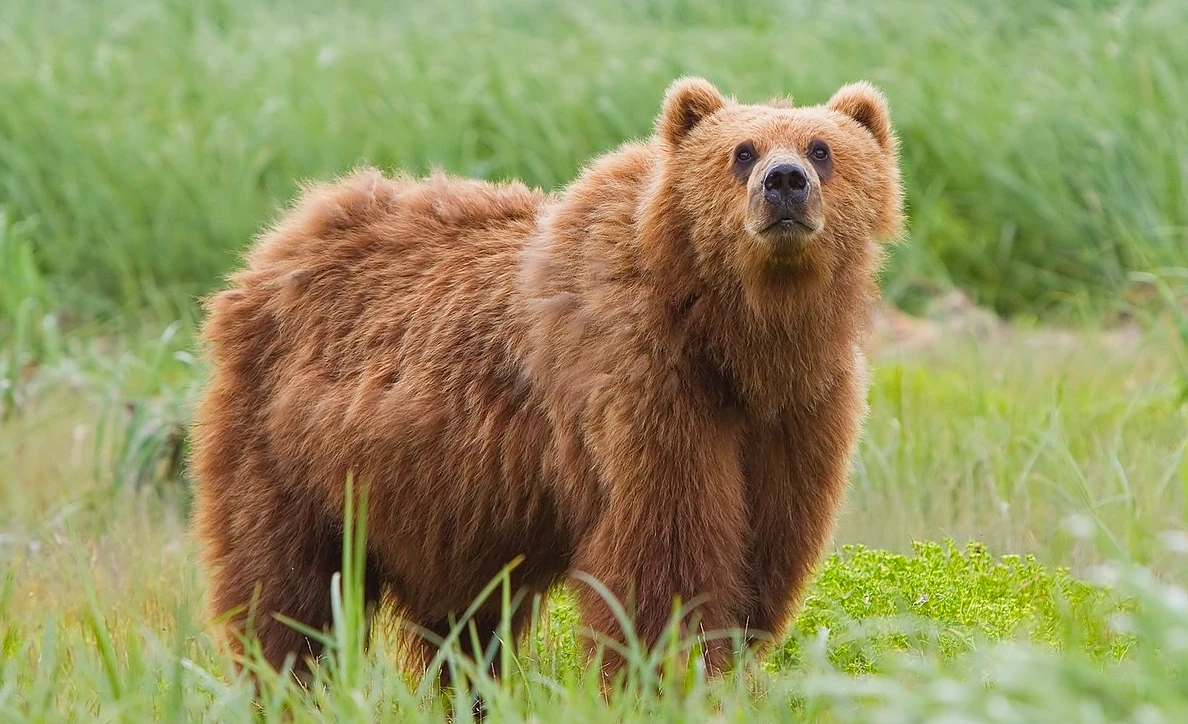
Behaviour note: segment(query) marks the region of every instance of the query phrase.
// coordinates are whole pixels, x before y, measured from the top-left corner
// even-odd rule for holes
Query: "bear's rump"
[[[268,479],[250,478],[249,488],[281,486],[332,520],[341,520],[347,472],[369,489],[370,545],[378,566],[414,608],[463,607],[502,566],[521,554],[531,554],[520,568],[523,581],[547,580],[564,568],[567,556],[550,487],[541,470],[551,440],[547,420],[523,375],[519,352],[522,335],[514,285],[518,252],[531,230],[535,196],[504,204],[499,195],[517,192],[461,187],[448,191],[419,189],[426,197],[393,199],[385,210],[337,227],[336,238],[322,237],[325,225],[290,222],[262,241],[249,268],[235,276],[236,287],[216,297],[204,336],[213,353],[218,400],[206,406],[206,429],[235,429],[239,436],[195,440],[206,471],[222,470],[215,461],[233,461],[245,454],[267,458]],[[468,201],[488,195],[486,211],[447,224],[423,206],[429,198],[440,202],[452,192]]]

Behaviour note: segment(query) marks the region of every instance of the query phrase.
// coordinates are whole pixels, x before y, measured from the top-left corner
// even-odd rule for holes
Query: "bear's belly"
[[[480,507],[480,501],[471,501],[471,505],[430,506],[421,511],[409,509],[391,519],[376,518],[375,525],[382,530],[377,543],[381,575],[391,587],[399,607],[419,620],[430,622],[463,613],[492,581],[514,562],[510,575],[513,589],[544,590],[563,576],[569,566],[570,552],[551,500],[538,496],[522,496],[515,500],[494,501],[492,507]],[[501,593],[496,587],[485,600],[482,610],[498,609]]]
[[[423,620],[464,611],[487,583],[518,556],[524,556],[513,572],[513,583],[541,589],[566,572],[570,558],[567,526],[562,526],[549,465],[553,431],[527,387],[515,380],[474,369],[462,385],[438,371],[427,377],[412,369],[391,384],[367,385],[365,376],[321,386],[319,395],[309,395],[309,386],[280,384],[274,390],[270,418],[284,421],[285,435],[272,435],[274,458],[287,463],[284,478],[310,481],[318,490],[328,516],[342,519],[346,474],[351,471],[356,485],[368,485],[369,549],[401,605]]]

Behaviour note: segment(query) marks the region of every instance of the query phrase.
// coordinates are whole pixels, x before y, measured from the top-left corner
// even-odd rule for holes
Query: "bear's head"
[[[864,81],[844,85],[824,105],[797,107],[784,100],[752,105],[726,98],[706,79],[680,78],[668,88],[656,126],[656,139],[663,150],[663,166],[653,193],[664,210],[659,214],[683,224],[681,236],[692,246],[700,274],[712,277],[726,274],[754,282],[833,277],[840,270],[848,267],[868,277],[878,261],[878,241],[899,237],[904,223],[897,143],[885,98],[879,90]]]

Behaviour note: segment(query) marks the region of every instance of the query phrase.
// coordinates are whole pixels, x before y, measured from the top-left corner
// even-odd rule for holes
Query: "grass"
[[[708,3],[703,0],[603,0],[568,6],[533,0],[461,0],[457,3],[176,0],[0,3],[0,471],[0,721],[255,721],[468,720],[471,700],[435,693],[396,666],[392,619],[382,617],[375,654],[364,656],[351,559],[338,586],[332,655],[309,691],[271,679],[259,707],[206,633],[201,614],[202,581],[189,531],[185,428],[205,362],[194,355],[195,297],[211,288],[302,180],[339,173],[361,162],[422,172],[435,165],[457,173],[559,187],[591,156],[649,131],[663,88],[678,73],[700,73],[746,101],[786,92],[816,103],[842,83],[863,76],[885,88],[902,138],[911,222],[910,240],[894,252],[883,281],[887,299],[919,312],[935,294],[956,286],[1012,320],[979,336],[942,323],[939,342],[878,348],[868,422],[834,544],[785,640],[743,674],[709,682],[697,673],[660,687],[640,660],[624,692],[605,700],[576,652],[577,612],[564,588],[542,603],[546,614],[500,684],[451,655],[442,663],[468,675],[498,721],[729,720],[852,722],[1178,721],[1188,706],[1188,524],[1188,96],[1187,5],[1176,0],[785,2]]]
[[[887,90],[904,144],[913,237],[889,268],[886,290],[891,299],[909,304],[955,283],[1001,311],[1030,315],[1112,307],[1132,272],[1182,265],[1187,225],[1184,181],[1188,167],[1188,97],[1179,79],[1188,73],[1188,9],[1178,0],[1021,2],[897,0],[881,3],[702,2],[605,0],[569,6],[532,0],[465,0],[453,3],[350,3],[135,0],[8,2],[0,36],[0,201],[35,243],[35,264],[50,273],[54,291],[91,313],[154,313],[172,319],[232,264],[243,245],[302,179],[339,173],[360,162],[425,171],[431,166],[489,178],[518,177],[550,189],[566,182],[587,159],[620,141],[649,132],[664,86],[678,73],[700,73],[747,101],[789,92],[804,102],[819,102],[841,83],[862,76]]]
[[[805,715],[829,721],[865,721],[880,700],[910,722],[913,712],[943,707],[984,714],[1004,705],[1069,713],[1091,704],[1114,712],[1182,705],[1182,694],[1138,704],[1133,692],[1153,685],[1178,659],[1163,659],[1158,669],[1148,666],[1164,635],[1184,631],[1175,596],[1184,592],[1140,577],[1118,581],[1114,590],[1091,587],[1018,561],[994,562],[987,554],[933,546],[910,558],[867,550],[854,554],[863,561],[856,569],[836,557],[826,562],[805,613],[778,657],[742,676],[657,690],[645,671],[634,672],[625,695],[602,700],[595,679],[574,660],[568,599],[555,596],[546,624],[515,663],[507,680],[497,684],[460,660],[445,662],[466,673],[488,702],[493,720],[553,720],[561,715],[622,721],[704,719],[720,708],[729,716],[791,721]],[[141,584],[118,593],[101,591],[96,563],[77,558],[66,564],[84,584],[52,613],[34,617],[39,629],[22,616],[21,586],[1,600],[7,615],[0,629],[4,650],[0,665],[0,715],[11,721],[78,719],[256,721],[247,681],[227,675],[227,664],[193,625],[195,579],[185,557],[166,550],[170,579],[153,574],[147,561],[127,573]],[[447,713],[466,719],[471,701],[439,694],[398,670],[387,656],[360,656],[358,609],[343,605],[328,661],[307,691],[266,676],[261,699],[266,722],[289,710],[297,721],[363,721],[379,715],[406,721],[441,721]],[[924,586],[940,599],[949,594],[994,607],[997,626],[982,626],[954,616],[888,618],[858,596],[834,600],[836,584],[879,583],[891,571],[907,586]],[[1066,676],[1079,686],[1036,701],[1027,674],[1051,684]],[[1097,623],[1086,628],[1091,642],[1080,641],[1080,621],[1118,610],[1120,632],[1107,632]],[[1055,622],[1052,641],[1027,642],[1012,629]],[[834,604],[862,620],[862,625],[829,620]],[[964,659],[945,648],[964,635]],[[995,663],[968,680],[968,666]],[[979,675],[1001,691],[989,696]],[[1112,643],[1117,650],[1099,651],[1094,645]],[[349,576],[341,600],[349,602]]]
[[[1188,511],[1188,423],[1177,378],[1175,351],[1183,345],[1175,331],[1165,330],[1145,335],[1077,333],[1019,327],[980,344],[942,343],[908,359],[885,358],[876,368],[872,415],[850,495],[852,508],[843,522],[874,546],[900,549],[913,539],[949,536],[959,540],[982,540],[995,550],[1043,552],[1048,559],[1087,564],[1103,552],[1157,565],[1166,555],[1151,532],[1182,526]],[[1066,550],[1052,532],[1078,522],[1092,526],[1099,536],[1092,546],[1070,540]]]
[[[1183,590],[1171,585],[1186,573],[1184,518],[1188,413],[1179,402],[1175,327],[1152,326],[1133,340],[1014,327],[1007,341],[952,335],[942,347],[879,352],[870,419],[835,549],[821,568],[787,639],[745,675],[654,690],[643,672],[623,695],[604,701],[576,653],[577,616],[565,589],[546,601],[546,618],[501,685],[471,671],[496,720],[704,720],[720,715],[734,719],[842,721],[920,721],[943,714],[969,721],[1044,721],[1059,715],[1081,721],[1171,721],[1188,698],[1176,682],[1184,663]],[[81,345],[34,373],[23,408],[0,425],[0,547],[8,563],[0,590],[0,720],[39,721],[75,718],[239,721],[253,717],[249,690],[206,636],[200,609],[202,582],[187,529],[185,481],[159,474],[132,486],[123,455],[149,417],[112,419],[129,398],[157,412],[164,428],[182,419],[199,370],[187,355],[184,334],[124,339],[125,351]],[[266,690],[264,721],[287,709],[297,721],[362,720],[384,713],[403,721],[440,721],[448,713],[466,719],[470,701],[435,694],[398,669],[391,619],[382,619],[376,654],[360,656],[356,627],[336,632],[341,663],[326,666],[335,675],[306,692],[274,681]],[[346,582],[342,617],[352,611]]]

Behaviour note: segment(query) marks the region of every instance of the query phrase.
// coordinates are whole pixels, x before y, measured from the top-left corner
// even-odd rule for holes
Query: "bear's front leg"
[[[747,588],[752,592],[743,622],[754,643],[754,653],[761,653],[784,634],[826,549],[843,502],[849,467],[858,438],[862,388],[846,379],[826,402],[784,414],[777,422],[750,430],[742,450],[746,470],[750,537],[746,556]]]
[[[737,437],[728,420],[717,418],[715,410],[661,384],[654,384],[634,395],[617,394],[611,401],[590,406],[585,428],[586,438],[604,493],[602,511],[593,531],[580,541],[574,565],[577,570],[600,581],[627,611],[637,639],[651,651],[673,619],[674,602],[679,600],[682,615],[679,632],[701,637],[705,664],[710,673],[722,672],[731,662],[733,634],[739,629],[739,612],[749,607],[741,600],[745,543],[745,497]],[[584,622],[596,636],[623,643],[621,624],[599,591],[579,582],[577,589]],[[604,672],[611,675],[624,664],[611,646],[604,649]]]

